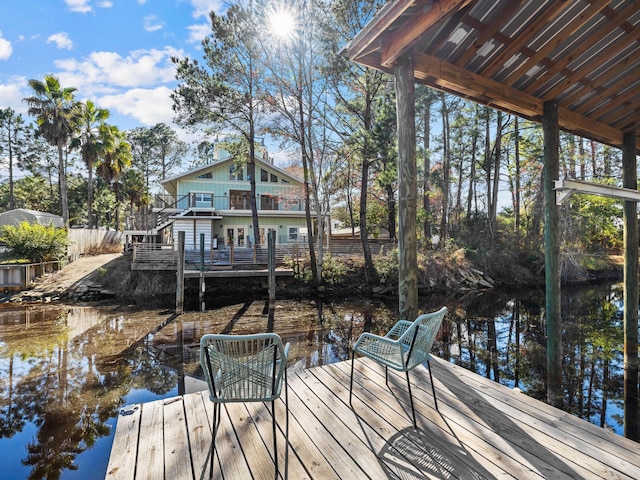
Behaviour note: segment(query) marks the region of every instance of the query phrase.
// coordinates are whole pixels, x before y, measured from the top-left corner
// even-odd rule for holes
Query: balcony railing
[[[155,208],[165,209],[170,208],[180,210],[185,210],[189,208],[209,208],[217,210],[251,210],[249,197],[243,197],[223,195],[217,195],[206,193],[191,193],[178,198],[168,195],[157,195],[154,204]],[[262,195],[258,194],[256,199],[258,210],[285,211],[304,211],[304,202],[299,199],[285,199],[269,195]]]

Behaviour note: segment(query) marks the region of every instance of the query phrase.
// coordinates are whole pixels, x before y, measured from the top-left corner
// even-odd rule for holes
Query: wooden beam
[[[413,65],[413,59],[408,56],[402,56],[398,61],[395,71],[395,80],[397,111],[398,151],[398,220],[399,226],[398,243],[399,257],[398,276],[399,298],[399,314],[401,319],[414,320],[418,314],[418,281],[416,228],[417,200],[417,174],[416,151],[415,116],[415,91]]]
[[[545,102],[543,120],[544,146],[544,166],[543,171],[544,199],[545,276],[546,296],[546,304],[545,311],[547,330],[547,400],[549,404],[561,408],[563,401],[562,376],[562,332],[561,323],[560,252],[559,213],[553,189],[554,183],[559,174],[559,140],[558,107],[557,102]]]
[[[621,148],[623,144],[623,135],[621,131],[613,128],[608,125],[578,114],[565,108],[560,107],[559,112],[560,119],[559,121],[561,128],[583,136],[600,142],[606,144]]]
[[[624,436],[638,442],[640,436],[638,421],[639,410],[638,389],[638,305],[639,301],[638,230],[637,201],[625,201],[624,208],[624,291],[623,297],[624,309]],[[622,164],[623,187],[630,189],[637,190],[637,160],[634,148],[636,142],[635,133],[625,134]]]
[[[455,13],[469,4],[473,0],[441,0],[415,12],[403,23],[401,28],[397,28],[389,35],[384,38],[381,55],[381,65],[388,67],[394,64],[401,55],[414,45],[414,44],[425,31],[446,17]]]
[[[492,106],[534,121],[541,121],[543,110],[543,104],[541,100],[513,88],[483,77],[429,55],[414,51],[415,67],[415,74],[417,81],[454,93],[482,104]],[[622,147],[622,132],[599,122],[595,122],[591,119],[574,113],[564,108],[559,108],[559,121],[560,127],[606,144]]]
[[[531,119],[540,119],[542,112],[542,102],[533,96],[523,95],[517,90],[494,81],[483,77],[434,57],[414,50],[415,76],[419,81],[451,92],[455,92],[459,95],[486,105],[492,105],[510,112],[519,112],[520,116]]]
[[[355,38],[345,47],[341,53],[354,62],[366,51],[377,50],[380,35],[397,19],[409,8],[415,4],[416,0],[402,0],[385,4],[379,12],[375,16]]]

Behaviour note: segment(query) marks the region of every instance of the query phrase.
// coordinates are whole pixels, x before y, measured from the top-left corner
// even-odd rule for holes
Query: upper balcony
[[[175,197],[171,195],[161,194],[156,195],[154,205],[154,209],[165,210],[170,209],[182,211],[191,208],[200,208],[216,210],[251,210],[249,192],[239,190],[233,191],[216,196],[212,193],[192,192],[183,196]],[[277,211],[304,211],[304,203],[302,199],[296,198],[282,198],[274,195],[266,194],[257,194],[256,198],[258,210]]]

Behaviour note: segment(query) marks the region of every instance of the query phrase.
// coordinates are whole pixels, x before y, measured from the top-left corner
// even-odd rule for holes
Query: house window
[[[262,182],[268,182],[269,174],[265,169],[261,169],[261,173],[260,180]]]
[[[238,166],[232,163],[229,167],[229,179],[231,180],[242,181],[243,179],[243,168],[242,166]]]
[[[211,204],[212,200],[212,195],[209,193],[195,193],[195,199],[196,203],[206,203]]]
[[[298,227],[289,227],[288,230],[288,237],[289,241],[291,241],[296,242],[298,239]]]
[[[271,174],[270,179],[271,182],[276,183],[278,182],[278,178],[275,174]]]
[[[230,190],[229,194],[230,200],[230,209],[249,210],[250,208],[250,192],[242,190]]]
[[[206,172],[208,173],[204,173],[196,177],[196,178],[201,179],[212,179],[212,172]]]
[[[283,178],[281,179],[281,183],[287,184],[291,183]]]
[[[278,197],[276,196],[265,194],[260,195],[260,210],[278,210]]]

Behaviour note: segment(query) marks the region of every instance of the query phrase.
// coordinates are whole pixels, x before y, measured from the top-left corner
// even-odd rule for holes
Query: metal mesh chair
[[[215,439],[220,420],[220,407],[222,403],[233,402],[271,402],[274,450],[275,478],[278,479],[278,457],[277,453],[275,401],[280,395],[284,382],[286,417],[285,442],[285,479],[288,475],[288,436],[289,420],[286,366],[289,344],[283,347],[281,339],[277,334],[267,333],[263,334],[241,335],[206,334],[200,340],[200,362],[209,387],[210,399],[214,404],[212,432],[211,467],[210,471],[212,476],[215,451]]]
[[[435,406],[438,409],[434,385],[429,362],[430,352],[443,319],[447,311],[446,306],[435,312],[421,315],[413,322],[401,320],[395,324],[387,334],[383,337],[366,332],[361,335],[353,346],[349,401],[351,405],[353,384],[354,362],[356,353],[372,359],[378,363],[385,366],[385,381],[388,386],[387,368],[406,372],[408,391],[411,405],[414,428],[417,428],[415,413],[409,378],[409,371],[426,361],[430,377]]]

